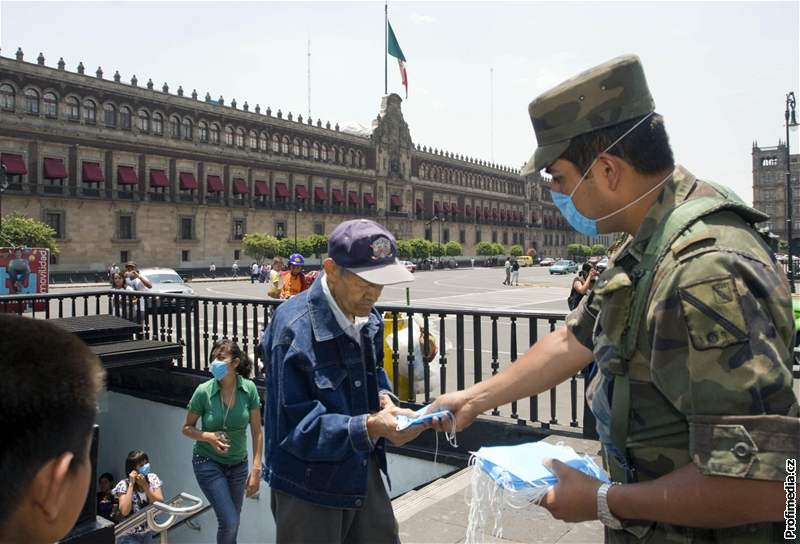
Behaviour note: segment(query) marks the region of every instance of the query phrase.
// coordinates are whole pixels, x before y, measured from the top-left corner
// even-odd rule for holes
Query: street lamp
[[[792,241],[793,235],[793,208],[791,178],[790,147],[790,128],[795,128],[798,126],[795,109],[796,103],[794,92],[789,92],[786,96],[785,123],[786,129],[786,170],[787,220],[788,254],[791,293],[795,293],[794,277],[794,267]]]
[[[297,252],[297,217],[299,212],[302,212],[302,206],[299,205],[295,207],[294,220],[294,244],[295,252]]]

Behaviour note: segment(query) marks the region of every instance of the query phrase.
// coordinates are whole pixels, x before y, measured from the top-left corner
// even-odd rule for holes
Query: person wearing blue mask
[[[606,526],[605,541],[612,544],[685,542],[695,544],[714,542],[765,543],[784,541],[786,460],[800,451],[800,409],[792,378],[795,331],[788,280],[755,225],[769,217],[750,207],[725,186],[697,177],[675,161],[663,118],[657,112],[638,56],[624,55],[590,69],[541,94],[528,107],[538,146],[521,175],[549,174],[553,202],[573,228],[585,236],[621,232],[628,234],[591,290],[566,318],[565,325],[538,341],[505,370],[464,390],[441,396],[429,410],[450,410],[460,431],[488,409],[540,394],[567,380],[594,359],[598,369],[587,390],[587,401],[593,414],[611,482],[587,476],[556,460],[544,461],[559,482],[546,492],[541,504],[557,519],[574,522],[598,519]],[[451,430],[452,422],[434,421],[438,430]]]
[[[120,515],[124,518],[132,516],[155,501],[163,501],[162,482],[156,473],[152,471],[148,455],[142,450],[133,450],[128,455],[125,462],[125,471],[128,477],[120,481],[113,490],[112,493],[118,500]],[[148,529],[146,522],[144,522],[117,538],[117,544],[139,544],[150,542],[154,533]]]
[[[255,385],[251,378],[253,364],[251,360],[238,344],[228,339],[223,339],[214,343],[210,355],[210,370],[212,378],[198,386],[191,398],[183,427],[183,434],[195,440],[192,463],[198,484],[214,510],[218,521],[217,544],[232,544],[236,542],[243,499],[254,495],[259,489],[261,474],[262,433],[260,411],[261,401]],[[250,425],[253,448],[252,468],[248,468],[247,457],[247,439],[246,432]],[[197,421],[202,419],[202,431],[197,428]]]

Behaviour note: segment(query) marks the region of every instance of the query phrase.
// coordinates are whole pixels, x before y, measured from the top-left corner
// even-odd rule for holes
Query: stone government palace
[[[90,76],[81,61],[73,73],[60,58],[56,68],[48,67],[41,52],[35,63],[26,62],[20,48],[13,59],[0,56],[0,157],[9,175],[9,186],[2,196],[2,215],[16,212],[42,221],[55,228],[62,254],[52,260],[51,271],[103,270],[112,262],[138,261],[141,265],[186,268],[229,265],[234,259],[246,259],[240,242],[247,231],[291,237],[328,233],[339,221],[364,216],[385,224],[399,239],[424,238],[445,243],[452,239],[462,244],[465,255],[473,255],[477,242],[489,241],[535,249],[540,256],[566,256],[566,244],[594,242],[570,229],[551,201],[544,181],[537,173],[523,178],[518,170],[413,143],[396,93],[383,97],[380,112],[369,131],[353,131],[325,122],[259,107],[185,92],[180,86],[172,93],[167,85],[141,84],[135,76],[123,83],[118,71],[108,80],[100,67]]]

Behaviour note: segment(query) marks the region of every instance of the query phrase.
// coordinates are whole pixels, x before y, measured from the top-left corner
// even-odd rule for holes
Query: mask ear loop
[[[608,152],[611,149],[630,133],[656,112],[652,111],[646,115],[628,130],[619,137],[611,144],[597,155]],[[598,160],[597,156],[584,173],[580,180],[569,196],[572,198],[577,190]],[[597,219],[594,221],[598,221],[608,217]]]

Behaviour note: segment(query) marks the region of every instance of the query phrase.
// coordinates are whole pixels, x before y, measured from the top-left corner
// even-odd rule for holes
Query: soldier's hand
[[[544,460],[544,464],[558,479],[558,483],[550,487],[540,505],[549,510],[554,518],[568,522],[579,522],[597,519],[597,492],[602,482],[583,473],[555,459]]]
[[[480,413],[480,412],[474,404],[472,397],[465,391],[459,391],[451,393],[445,394],[434,401],[428,410],[429,413],[445,410],[449,410],[455,418],[455,429],[458,433],[470,425]],[[441,432],[452,432],[453,428],[453,421],[449,418],[444,418],[434,417],[432,423],[433,428]]]

